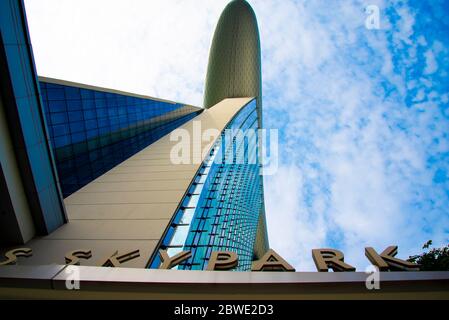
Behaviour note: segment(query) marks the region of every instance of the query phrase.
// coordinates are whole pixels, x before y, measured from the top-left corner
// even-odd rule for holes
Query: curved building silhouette
[[[198,197],[192,221],[188,226],[184,226],[187,236],[182,244],[183,250],[189,250],[193,257],[186,263],[179,265],[178,269],[206,269],[212,251],[231,251],[239,254],[239,262],[236,270],[251,271],[252,261],[260,258],[268,249],[268,240],[264,205],[263,184],[259,160],[258,156],[254,163],[236,163],[223,160],[219,165],[206,159],[194,180],[205,180],[199,192],[194,191]],[[228,99],[244,98],[253,100],[236,114],[226,126],[220,138],[211,149],[210,158],[225,157],[231,147],[241,153],[252,152],[259,154],[261,146],[260,141],[255,142],[254,150],[245,150],[244,141],[233,135],[237,142],[232,145],[222,144],[226,137],[225,133],[226,129],[241,129],[248,131],[262,129],[261,70],[261,59],[259,34],[256,17],[250,5],[245,0],[235,0],[228,4],[221,15],[215,30],[210,50],[204,97],[204,105],[206,109],[217,108],[219,103]],[[161,245],[161,249],[166,249],[174,254],[182,251],[180,242],[171,243],[177,228],[175,225],[166,235]],[[194,193],[189,192],[184,198],[183,203],[188,203]],[[160,264],[159,257],[155,257],[152,266],[157,268]],[[179,217],[174,220],[179,221],[185,209],[181,207]],[[203,174],[203,170],[207,170],[208,174]]]

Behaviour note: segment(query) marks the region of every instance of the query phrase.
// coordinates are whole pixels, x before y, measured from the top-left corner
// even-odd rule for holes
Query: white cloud
[[[409,110],[404,100],[409,91],[405,68],[413,68],[417,63],[417,45],[414,41],[415,31],[415,14],[406,6],[397,9],[398,21],[393,25],[385,15],[391,4],[380,3],[382,18],[382,31],[368,31],[363,29],[363,3],[356,1],[346,1],[343,10],[338,5],[327,2],[289,2],[285,1],[257,6],[263,41],[264,57],[264,88],[266,95],[264,102],[266,125],[279,126],[279,114],[281,114],[284,141],[281,147],[284,168],[288,168],[289,177],[282,171],[268,180],[266,186],[278,185],[282,192],[266,192],[267,212],[273,221],[279,213],[279,202],[297,198],[298,204],[288,206],[301,220],[292,225],[302,227],[292,242],[301,248],[300,252],[286,244],[271,244],[290,247],[285,256],[304,268],[311,268],[297,257],[310,259],[310,249],[332,245],[346,252],[347,261],[362,269],[368,264],[363,252],[364,246],[369,245],[381,250],[388,245],[396,244],[400,245],[400,257],[416,253],[427,238],[439,239],[435,243],[443,244],[448,238],[448,232],[442,227],[432,231],[435,225],[447,225],[448,220],[444,213],[444,194],[433,195],[432,172],[428,167],[427,158],[433,152],[433,138],[438,137],[446,147],[448,138],[441,132],[446,126],[437,109],[426,104],[421,112],[416,104]],[[280,238],[292,226],[289,219],[281,219],[269,225],[270,239]],[[420,79],[412,85],[418,89],[420,100],[430,96],[425,89],[435,86],[429,79]],[[300,182],[295,189],[291,185],[281,186],[283,181],[294,180],[294,171],[300,172]],[[424,208],[421,204],[437,200],[434,208]],[[433,211],[433,222],[426,218],[429,214],[428,210]],[[438,123],[430,133],[428,129],[432,123]],[[314,218],[324,222],[317,227]],[[315,227],[319,232],[313,233]]]
[[[426,66],[424,72],[426,74],[431,74],[435,73],[438,69],[438,65],[436,60],[434,52],[430,49],[425,52]]]
[[[266,196],[266,206],[268,211],[267,220],[269,235],[270,246],[299,270],[305,270],[314,271],[314,266],[311,257],[311,253],[310,248],[322,247],[325,243],[325,239],[327,230],[326,221],[323,220],[323,203],[315,202],[316,210],[311,210],[305,205],[303,194],[304,183],[301,169],[296,166],[286,166],[279,169],[275,177],[266,177],[265,182],[265,193],[270,196]]]
[[[314,270],[310,249],[333,245],[344,251],[348,261],[361,269],[367,264],[363,251],[365,244],[380,250],[389,245],[398,244],[401,257],[419,252],[423,243],[431,238],[438,245],[448,241],[448,182],[436,186],[433,179],[438,169],[449,171],[447,163],[438,156],[449,152],[447,109],[442,111],[439,106],[449,100],[448,95],[437,91],[435,77],[442,69],[438,57],[448,53],[443,43],[417,33],[416,20],[420,18],[406,3],[385,1],[333,1],[249,0],[257,14],[261,36],[263,62],[264,122],[267,127],[281,129],[281,165],[276,175],[265,178],[267,219],[271,246],[300,270]],[[216,22],[228,0],[151,0],[115,1],[26,0],[38,72],[43,75],[144,94],[194,104],[201,105],[209,46]],[[366,16],[364,10],[367,4],[377,4],[381,9],[381,30],[367,30],[364,26]],[[409,72],[424,65],[425,76],[408,77]],[[396,20],[389,18],[388,11],[395,11]],[[428,164],[431,158],[437,158],[434,164]],[[410,93],[412,102],[406,102]]]

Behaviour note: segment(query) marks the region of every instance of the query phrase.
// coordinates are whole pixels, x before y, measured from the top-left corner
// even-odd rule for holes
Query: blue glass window
[[[54,153],[62,191],[65,198],[69,195],[155,141],[199,114],[201,109],[185,105],[163,102],[117,94],[58,84],[41,82],[40,86],[48,129]]]
[[[236,252],[239,256],[239,263],[235,270],[244,271],[250,270],[253,256],[253,251],[259,219],[262,209],[262,178],[260,174],[260,167],[257,156],[251,162],[249,156],[258,150],[257,134],[253,143],[248,143],[248,139],[240,139],[235,131],[225,130],[211,149],[210,153],[203,163],[200,169],[173,220],[173,224],[167,232],[163,239],[163,247],[168,249],[181,247],[192,252],[192,257],[189,262],[179,265],[177,269],[205,270],[212,251],[224,250]],[[254,99],[240,111],[232,120],[225,129],[255,130],[258,128],[256,103]],[[160,262],[159,258],[155,257],[149,268],[158,268]],[[225,135],[231,133],[230,139],[226,140]],[[236,156],[243,154],[243,159]]]

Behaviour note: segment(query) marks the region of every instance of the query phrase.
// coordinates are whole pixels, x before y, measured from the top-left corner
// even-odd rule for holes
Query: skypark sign
[[[419,271],[419,265],[397,258],[396,257],[398,250],[398,246],[389,246],[383,252],[379,253],[371,247],[365,248],[365,254],[369,261],[381,271]],[[335,249],[325,248],[323,249],[312,249],[312,257],[318,272],[327,272],[331,269],[337,272],[354,272],[356,268],[344,261],[344,253]],[[253,262],[251,270],[255,272],[274,271],[295,272],[294,268],[278,254],[270,248],[261,259]],[[235,252],[227,251],[213,251],[210,256],[206,271],[221,271],[231,270],[237,266],[239,261],[238,256]],[[191,258],[191,251],[183,251],[175,255],[170,257],[166,250],[160,250],[159,253],[162,262],[158,269],[171,269],[177,266]],[[138,258],[140,255],[139,249],[121,254],[117,252],[98,265],[104,267],[120,267],[128,261]],[[27,258],[33,255],[32,249],[28,248],[17,248],[6,252],[5,259],[0,261],[0,266],[17,264],[19,258]],[[92,249],[78,249],[68,252],[65,256],[65,261],[67,265],[80,265],[82,260],[86,260],[92,257]]]

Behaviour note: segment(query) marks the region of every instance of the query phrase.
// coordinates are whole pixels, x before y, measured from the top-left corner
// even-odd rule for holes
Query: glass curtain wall
[[[192,252],[192,257],[175,268],[183,270],[205,270],[212,251],[232,251],[237,253],[239,257],[238,266],[233,270],[240,271],[250,271],[253,258],[253,249],[257,231],[259,216],[262,210],[262,179],[258,156],[258,123],[256,107],[256,102],[254,99],[240,111],[227,126],[203,163],[163,239],[160,249],[166,249],[170,257],[184,250]],[[158,268],[161,262],[156,254],[149,268]]]
[[[148,99],[57,84],[40,82],[41,92],[47,125],[54,154],[63,196],[66,197],[176,128],[190,120],[201,112],[200,108],[180,104]]]

